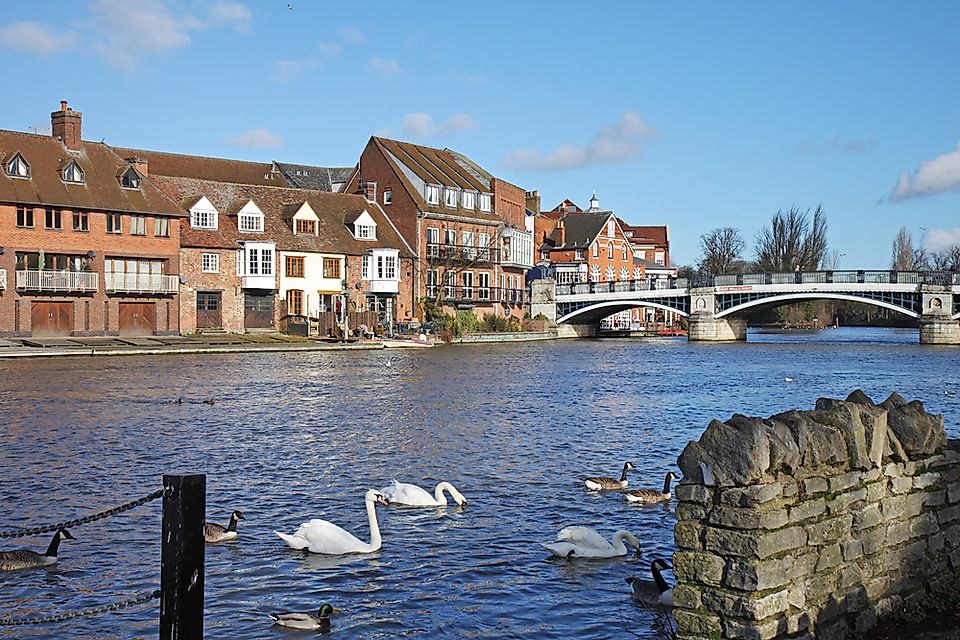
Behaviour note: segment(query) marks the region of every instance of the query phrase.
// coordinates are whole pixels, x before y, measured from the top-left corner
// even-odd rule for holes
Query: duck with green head
[[[324,631],[329,630],[331,622],[330,616],[339,612],[329,603],[324,603],[316,614],[303,612],[292,612],[276,614],[268,614],[276,625],[288,628],[302,630],[317,630]]]

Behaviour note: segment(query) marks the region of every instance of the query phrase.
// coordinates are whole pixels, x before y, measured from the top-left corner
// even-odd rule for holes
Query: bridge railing
[[[557,295],[571,295],[601,293],[610,293],[678,289],[685,289],[688,285],[688,278],[645,278],[636,280],[566,283],[557,285],[556,290]]]

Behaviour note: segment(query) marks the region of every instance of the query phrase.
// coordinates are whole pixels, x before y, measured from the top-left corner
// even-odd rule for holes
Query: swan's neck
[[[439,506],[446,506],[448,503],[444,492],[452,490],[454,488],[450,484],[445,482],[441,482],[436,486],[434,495],[435,499]]]
[[[57,532],[54,536],[49,545],[44,555],[47,557],[56,558],[58,553],[58,550],[61,539],[59,532]]]
[[[377,519],[375,503],[373,500],[366,500],[365,504],[367,512],[370,529],[371,539],[370,544],[371,550],[378,550],[382,545],[381,534],[379,528]]]
[[[626,554],[628,551],[624,541],[628,537],[628,532],[624,531],[618,531],[615,535],[613,541],[613,546],[617,553],[622,554]]]
[[[663,494],[670,495],[671,491],[671,481],[672,479],[670,475],[665,476],[663,491]]]

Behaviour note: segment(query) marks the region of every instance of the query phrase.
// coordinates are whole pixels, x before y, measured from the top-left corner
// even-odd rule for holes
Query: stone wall
[[[787,638],[846,639],[849,632],[864,634],[887,612],[924,598],[931,587],[960,574],[960,442],[946,440],[942,416],[927,414],[919,400],[908,403],[895,393],[877,406],[859,390],[845,400],[819,399],[814,411],[791,411],[763,419],[735,415],[725,423],[713,421],[698,442],[689,442],[679,460],[685,479],[676,489],[676,542],[680,550],[674,555],[676,619],[680,638]]]

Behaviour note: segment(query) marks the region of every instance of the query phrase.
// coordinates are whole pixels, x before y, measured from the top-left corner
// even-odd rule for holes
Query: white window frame
[[[463,291],[465,299],[473,299],[474,281],[474,271],[464,271],[462,274]]]
[[[575,258],[579,260],[585,259],[584,258],[584,250],[582,249],[576,249],[575,252]]]
[[[17,152],[7,165],[6,172],[8,176],[16,178],[29,179],[31,176],[31,168],[29,164],[21,154]],[[18,168],[23,170],[15,170]]]
[[[462,194],[461,200],[463,208],[472,210],[476,208],[476,199],[477,193],[470,191],[463,191]]]
[[[393,254],[377,254],[377,279],[382,280],[398,280],[398,271],[397,266],[398,258]]]
[[[355,226],[355,238],[362,240],[376,240],[376,224],[369,225],[357,224]]]
[[[130,235],[146,235],[146,224],[144,215],[130,215]]]
[[[76,161],[72,161],[64,168],[62,176],[64,182],[75,184],[84,184],[85,174]]]
[[[621,248],[622,261],[626,261],[627,259],[627,247],[626,243],[624,243]]]
[[[120,184],[123,189],[140,190],[142,183],[142,179],[138,172],[134,168],[130,167],[120,176]],[[131,182],[134,184],[123,184],[126,182]]]
[[[452,270],[446,270],[444,277],[444,297],[450,299],[454,298],[456,286],[456,271]]]
[[[238,228],[240,232],[249,233],[262,233],[264,230],[264,216],[261,214],[251,213],[253,214],[241,213],[238,216]]]
[[[490,212],[492,207],[492,198],[491,194],[482,193],[479,197],[479,206],[480,210],[486,212]]]
[[[371,262],[372,256],[369,254],[364,254],[361,259],[361,280],[371,280]]]
[[[204,273],[220,273],[220,255],[217,253],[208,253],[204,252],[201,256],[201,271]]]
[[[615,269],[611,266],[607,266],[604,273],[605,281],[615,281]]]
[[[482,260],[490,260],[490,255],[489,247],[490,243],[490,237],[488,233],[484,232],[480,232],[477,237],[478,257]]]
[[[461,232],[463,252],[464,258],[471,261],[475,256],[473,245],[473,232],[465,230]]]
[[[440,197],[440,187],[435,185],[426,185],[425,192],[426,200],[428,204],[433,205],[438,205]]]
[[[191,209],[191,228],[216,230],[218,227],[218,212],[214,210],[202,209]]]
[[[614,243],[612,242],[608,242],[607,247],[607,255],[608,259],[613,259],[614,257]]]
[[[426,294],[428,298],[435,298],[438,292],[439,278],[439,273],[437,269],[426,269],[426,276],[425,284],[426,288]]]
[[[432,257],[434,258],[439,257],[440,229],[435,227],[427,227],[427,257]]]
[[[170,219],[162,216],[156,216],[155,219],[154,232],[155,237],[170,237],[169,225]]]
[[[629,275],[628,271],[626,267],[621,267],[620,272],[620,279],[621,281],[625,281],[629,279]]]
[[[456,208],[458,200],[457,195],[457,190],[452,188],[444,188],[444,198],[445,206],[449,208]]]
[[[383,191],[383,204],[388,205],[392,204],[392,189],[388,189]]]
[[[594,242],[592,246],[592,253],[593,257],[599,257],[599,242]]]
[[[664,267],[665,263],[665,252],[661,251],[657,251],[655,254],[655,263]]]
[[[607,235],[612,238],[615,237],[615,223],[613,219],[609,219],[607,223]]]
[[[478,299],[486,301],[490,300],[490,272],[482,271],[478,273]]]
[[[598,265],[595,264],[591,266],[590,279],[593,282],[598,282],[600,278],[600,270]]]
[[[641,278],[641,271],[640,267],[634,267],[633,272],[633,279],[636,280],[640,280]]]

